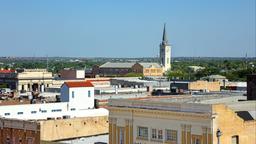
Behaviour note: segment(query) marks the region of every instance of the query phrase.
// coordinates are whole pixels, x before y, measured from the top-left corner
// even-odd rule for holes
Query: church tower
[[[166,31],[166,25],[164,24],[163,34],[162,41],[160,45],[160,63],[163,67],[164,71],[165,72],[171,68],[171,45],[168,43]]]

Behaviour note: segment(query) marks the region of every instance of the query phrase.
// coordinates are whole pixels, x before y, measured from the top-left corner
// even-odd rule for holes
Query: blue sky
[[[74,1],[68,0],[0,0],[0,56],[64,56],[87,57],[157,57],[162,36],[163,24],[167,22],[167,30],[169,42],[172,44],[172,56],[187,56],[242,57],[247,53],[251,57],[256,55],[256,51],[255,6],[256,8],[255,0],[125,0],[76,0]]]

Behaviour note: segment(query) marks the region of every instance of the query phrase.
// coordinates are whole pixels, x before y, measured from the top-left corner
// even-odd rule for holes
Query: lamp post
[[[216,135],[217,137],[217,144],[220,144],[220,137],[222,134],[223,133],[219,130],[221,129],[217,129]]]

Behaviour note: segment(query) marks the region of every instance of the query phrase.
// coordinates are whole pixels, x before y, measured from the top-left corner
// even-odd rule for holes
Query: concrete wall
[[[49,141],[65,139],[88,136],[96,135],[108,133],[108,117],[106,116],[98,116],[100,117],[74,118],[70,119],[54,120],[41,121],[40,124],[41,130],[41,140]]]

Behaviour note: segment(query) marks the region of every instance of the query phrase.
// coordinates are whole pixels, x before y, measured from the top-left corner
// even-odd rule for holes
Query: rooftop
[[[141,65],[145,68],[153,68],[151,67],[156,68],[161,68],[161,65],[157,63],[150,63],[140,62],[139,64]]]
[[[223,94],[200,95],[196,95],[183,97],[175,96],[177,97],[170,97],[160,98],[161,96],[158,98],[152,98],[136,100],[130,100],[112,99],[109,101],[109,105],[113,107],[125,107],[132,108],[147,109],[162,110],[173,111],[199,113],[203,113],[207,114],[211,113],[212,109],[212,105],[217,104],[224,104],[230,108],[234,111],[238,113],[238,116],[242,115],[240,117],[246,120],[249,119],[256,119],[256,112],[255,108],[256,106],[256,101],[246,101],[246,97],[241,94],[225,94],[221,93]]]
[[[16,71],[14,70],[8,70],[4,69],[6,70],[0,70],[0,73],[14,73]]]
[[[120,63],[116,62],[106,62],[106,63],[100,66],[100,68],[130,68],[136,63],[128,62],[118,62]]]
[[[94,87],[92,83],[88,81],[78,81],[74,82],[65,82],[64,84],[71,88],[72,87]]]

